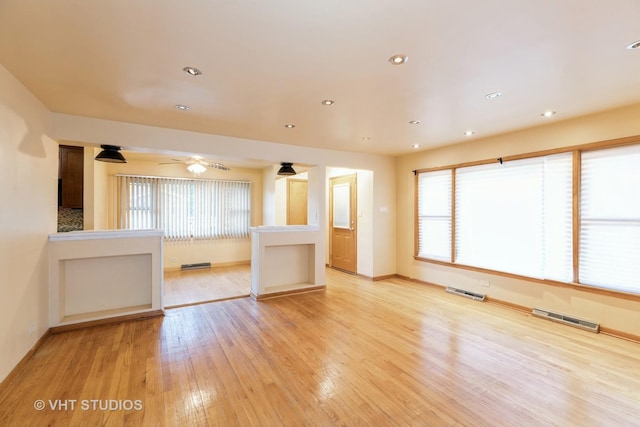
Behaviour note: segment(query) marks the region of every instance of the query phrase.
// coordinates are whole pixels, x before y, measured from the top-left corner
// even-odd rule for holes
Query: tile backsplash
[[[68,208],[64,208],[58,207],[58,223],[57,232],[66,232],[79,230],[83,230],[83,209]]]

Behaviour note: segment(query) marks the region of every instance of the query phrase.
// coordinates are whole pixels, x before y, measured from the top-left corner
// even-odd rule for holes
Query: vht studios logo
[[[143,402],[140,400],[113,400],[83,399],[85,400],[69,399],[64,400],[58,399],[53,400],[36,400],[34,403],[34,408],[39,411],[47,409],[55,411],[72,411],[77,409],[85,411],[122,411],[120,410],[130,411],[134,410],[138,411],[143,409]]]

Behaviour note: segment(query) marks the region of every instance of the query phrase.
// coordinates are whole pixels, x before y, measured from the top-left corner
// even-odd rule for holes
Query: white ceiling
[[[401,0],[327,0],[319,1],[285,0],[256,1],[236,0],[0,0],[0,62],[52,111],[85,116],[312,147],[396,155],[411,152],[413,143],[425,148],[449,144],[640,102],[640,49],[630,51],[625,47],[640,38],[640,0]],[[396,67],[387,61],[394,54],[408,54],[408,63]],[[181,71],[186,66],[198,67],[204,73],[194,78]],[[484,95],[498,90],[502,96],[489,101]],[[540,115],[547,109],[558,113],[548,120]],[[189,111],[177,111],[175,104],[189,105]],[[320,105],[323,99],[335,100],[334,106]],[[462,135],[467,129],[476,132],[471,138]],[[283,127],[288,122],[296,125],[292,130]]]

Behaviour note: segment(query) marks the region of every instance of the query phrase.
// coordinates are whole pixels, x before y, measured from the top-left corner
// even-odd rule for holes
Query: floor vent
[[[545,318],[557,322],[565,324],[589,331],[595,333],[599,333],[599,323],[595,323],[587,320],[579,319],[574,317],[537,308],[533,308],[532,313],[535,316]]]
[[[204,262],[204,263],[184,264],[181,265],[181,270],[189,270],[204,269],[211,268],[211,263],[209,262]]]
[[[484,301],[485,299],[485,294],[480,294],[457,288],[450,287],[446,287],[446,292],[449,293],[461,296],[472,299],[478,301]]]

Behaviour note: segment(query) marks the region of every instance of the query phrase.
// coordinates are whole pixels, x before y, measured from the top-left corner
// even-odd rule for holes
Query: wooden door
[[[294,179],[289,178],[287,181],[287,225],[307,225],[307,192],[308,186],[306,180]]]
[[[339,269],[356,275],[357,269],[356,261],[357,250],[356,193],[357,195],[356,178],[356,174],[346,176],[330,178],[330,251],[331,267]]]

